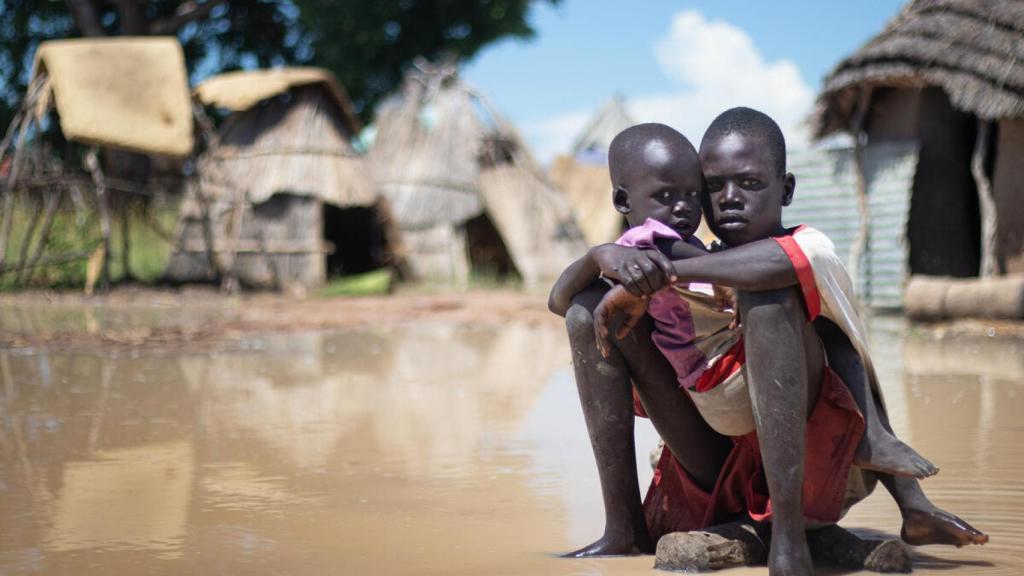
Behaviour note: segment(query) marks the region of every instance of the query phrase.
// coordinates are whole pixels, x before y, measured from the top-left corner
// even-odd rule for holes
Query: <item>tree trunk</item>
[[[66,0],[75,22],[76,26],[81,34],[86,37],[94,37],[106,35],[105,31],[102,26],[95,5],[92,0]]]

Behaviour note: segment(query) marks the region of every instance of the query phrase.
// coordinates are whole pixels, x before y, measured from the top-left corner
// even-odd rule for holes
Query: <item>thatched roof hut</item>
[[[955,108],[987,121],[1024,116],[1024,67],[1012,64],[1024,60],[1024,3],[1017,0],[916,0],[911,2],[876,36],[854,53],[840,62],[829,75],[819,98],[819,109],[815,119],[815,130],[820,137],[850,127],[861,92],[871,88],[923,89],[929,87],[941,88]]]
[[[859,165],[853,185],[862,223],[850,263],[855,267],[865,264],[875,226],[871,207],[879,203],[870,196],[871,183],[866,180],[865,159],[884,146],[905,156],[912,149],[913,178],[901,192],[889,187],[886,205],[905,204],[902,233],[895,239],[884,267],[901,270],[904,281],[909,274],[966,277],[1024,271],[1024,166],[1017,160],[1024,152],[1024,68],[1014,64],[1024,60],[1024,2],[1017,0],[913,0],[862,48],[840,62],[826,79],[811,125],[820,139],[842,131],[856,136],[853,159]]]
[[[58,112],[61,132],[68,140],[148,154],[182,157],[191,155],[193,147],[193,120],[183,53],[179,42],[174,37],[75,39],[43,42],[36,52],[32,77],[43,79],[45,84],[37,113],[48,108],[51,103]]]
[[[125,277],[129,276],[128,259],[128,205],[145,206],[157,192],[176,192],[183,178],[179,167],[194,149],[193,114],[182,47],[175,37],[121,37],[61,40],[42,42],[36,52],[29,86],[0,147],[0,165],[7,169],[0,191],[3,198],[0,227],[0,273],[16,273],[14,284],[30,284],[34,273],[45,267],[90,258],[85,288],[87,292],[98,278],[108,284],[113,209],[119,208],[122,217],[121,252]],[[72,206],[96,211],[101,240],[81,251],[59,253],[49,244],[50,232]],[[12,223],[16,195],[26,207],[29,222],[18,247],[9,251],[20,253],[17,263],[6,262],[13,234]],[[65,140],[82,147],[73,153],[54,154],[48,125],[59,128],[58,142]],[[161,183],[155,180],[162,167],[168,172]],[[89,192],[89,202],[82,201],[85,190]]]
[[[408,248],[412,272],[419,277],[463,284],[473,268],[483,274],[516,274],[529,285],[555,276],[586,248],[562,192],[549,183],[515,130],[491,107],[485,98],[459,79],[455,65],[430,65],[421,61],[407,76],[401,91],[380,105],[375,124],[376,133],[369,154],[376,178],[393,209]]]
[[[354,152],[349,140],[360,127],[342,88],[327,70],[300,68],[249,72],[235,72],[215,77],[197,87],[196,94],[205,104],[226,107],[234,112],[219,130],[219,142],[201,161],[201,179],[184,204],[178,244],[167,270],[167,276],[174,281],[200,281],[234,275],[244,285],[282,289],[316,287],[323,283],[328,274],[360,272],[386,264],[385,246],[397,240],[388,236],[386,206],[382,205],[364,160]]]
[[[622,233],[625,223],[623,216],[614,209],[611,202],[611,188],[607,162],[608,149],[613,138],[621,131],[635,124],[625,108],[625,101],[617,96],[610,100],[595,113],[581,132],[575,137],[573,146],[569,154],[556,157],[549,171],[552,181],[567,193],[577,221],[588,243],[593,244],[612,242]]]

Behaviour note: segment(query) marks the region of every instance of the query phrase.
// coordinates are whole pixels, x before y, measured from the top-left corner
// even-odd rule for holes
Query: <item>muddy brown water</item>
[[[563,331],[547,326],[472,329],[429,323],[375,330],[252,336],[229,349],[206,352],[113,349],[84,352],[37,349],[0,349],[0,574],[511,574],[652,574],[653,557],[567,561],[554,556],[598,537],[603,516],[596,473],[577,400]],[[936,341],[910,334],[899,319],[873,321],[872,343],[896,431],[943,469],[924,485],[933,501],[966,517],[993,537],[990,545],[961,550],[934,546],[914,550],[916,574],[1024,574],[1024,423],[1024,343],[991,339]],[[843,520],[844,526],[897,534],[898,511],[881,489]],[[638,461],[643,486],[652,477],[646,456],[657,440],[647,422],[638,423]],[[764,575],[764,567],[725,572]]]

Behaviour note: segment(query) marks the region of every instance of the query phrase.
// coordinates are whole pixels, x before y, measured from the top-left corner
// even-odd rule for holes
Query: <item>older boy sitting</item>
[[[875,477],[882,480],[899,504],[904,520],[902,536],[909,543],[980,544],[989,539],[957,517],[935,507],[926,499],[915,477],[935,472],[929,463],[891,436],[879,396],[876,377],[867,351],[864,328],[853,304],[852,285],[826,236],[810,228],[783,229],[780,210],[791,202],[796,180],[785,171],[785,144],[780,130],[769,117],[745,107],[728,111],[715,120],[702,141],[700,156],[706,183],[706,204],[713,230],[730,249],[716,253],[673,262],[666,274],[674,283],[704,281],[737,288],[743,338],[714,373],[718,381],[705,382],[704,390],[690,395],[709,394],[709,407],[721,399],[713,397],[724,382],[747,387],[753,432],[738,438],[711,485],[692,470],[680,448],[659,428],[675,458],[664,456],[645,506],[651,531],[682,529],[703,508],[705,524],[745,511],[756,519],[772,519],[772,533],[769,564],[771,574],[811,574],[812,570],[805,535],[806,521],[833,522],[858,498],[867,493]],[[643,336],[647,300],[618,286],[609,291],[595,310],[597,337],[611,353],[624,350],[621,342],[638,339],[635,334],[608,347],[608,322],[620,312],[626,316],[616,336],[622,337],[638,327]],[[882,431],[858,454],[865,423],[863,414],[882,425]],[[647,251],[655,266],[646,283],[659,284],[662,255]],[[855,461],[886,473],[874,473],[852,466]],[[596,454],[601,440],[590,427]],[[744,395],[718,395],[736,400]],[[897,478],[888,472],[910,475]]]

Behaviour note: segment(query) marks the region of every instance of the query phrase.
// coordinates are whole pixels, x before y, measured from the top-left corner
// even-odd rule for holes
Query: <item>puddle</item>
[[[234,352],[110,354],[31,350],[0,351],[0,574],[137,574],[229,573],[262,574],[651,574],[652,557],[565,561],[552,556],[582,546],[600,534],[603,518],[597,476],[576,396],[564,333],[546,326],[469,329],[437,324],[419,324],[383,330],[253,336]],[[935,342],[907,335],[901,321],[881,320],[871,330],[895,430],[943,469],[923,486],[936,503],[963,515],[993,537],[989,546],[970,549],[918,548],[915,574],[1024,574],[1023,428],[1018,419],[1024,408],[1024,344],[1002,340]],[[844,519],[844,525],[898,533],[898,512],[881,489]],[[651,477],[647,454],[657,439],[646,421],[638,424],[638,462],[644,487]],[[46,317],[40,310],[31,322],[81,322]],[[759,569],[731,571],[724,574],[763,574]]]

